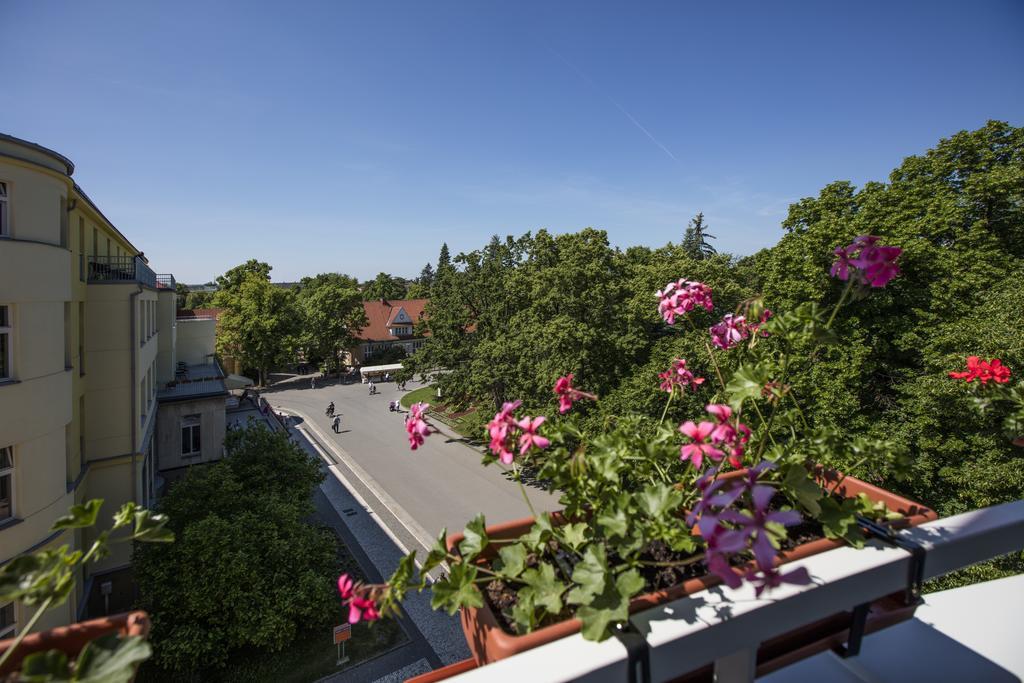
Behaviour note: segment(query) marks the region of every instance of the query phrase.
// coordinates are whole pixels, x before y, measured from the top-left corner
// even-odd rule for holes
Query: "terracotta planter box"
[[[136,636],[147,637],[150,631],[151,623],[146,612],[136,611],[77,623],[27,635],[18,647],[17,651],[4,664],[0,671],[1,678],[19,670],[22,660],[27,656],[36,652],[54,649],[64,652],[70,660],[74,660],[87,643],[100,637],[112,633],[119,633],[123,636]],[[14,643],[14,639],[0,641],[0,654],[4,653]]]
[[[581,631],[581,621],[574,618],[541,628],[524,635],[510,635],[502,629],[486,601],[483,607],[462,609],[460,617],[466,640],[476,662],[480,665],[499,660]],[[938,518],[935,512],[917,503],[855,478],[847,476],[835,491],[840,495],[849,498],[864,493],[874,502],[884,502],[889,509],[904,515],[893,526],[900,529]],[[722,584],[719,578],[711,574],[691,579],[670,589],[639,595],[630,602],[630,612],[635,613]],[[776,562],[780,564],[803,559],[842,546],[842,541],[823,538],[803,544],[782,553]],[[530,517],[487,527],[488,536],[497,539],[513,539],[525,534],[534,523]],[[824,486],[831,487],[840,475],[834,472],[820,471],[817,476]],[[464,536],[460,533],[448,538],[448,549],[455,549]],[[743,476],[747,470],[738,470],[721,476],[729,479]],[[482,559],[487,562],[495,556],[493,546],[485,550]],[[913,614],[912,608],[901,620]]]

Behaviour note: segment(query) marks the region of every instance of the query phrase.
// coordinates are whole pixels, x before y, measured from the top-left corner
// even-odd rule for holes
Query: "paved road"
[[[369,396],[366,385],[330,383],[311,390],[308,378],[282,383],[261,393],[276,408],[301,415],[312,422],[313,433],[362,470],[361,476],[380,502],[406,520],[406,526],[426,547],[442,528],[459,532],[478,512],[483,512],[489,524],[529,516],[529,511],[515,482],[508,480],[498,465],[485,467],[480,464],[481,454],[465,444],[441,434],[432,434],[416,452],[410,450],[404,426],[405,411],[399,414],[388,411],[388,403],[405,395],[391,383],[380,383],[378,395]],[[558,509],[556,497],[527,486],[530,499],[537,511]],[[334,434],[324,411],[332,399],[341,415],[341,434]],[[422,385],[410,381],[407,386],[410,391]]]

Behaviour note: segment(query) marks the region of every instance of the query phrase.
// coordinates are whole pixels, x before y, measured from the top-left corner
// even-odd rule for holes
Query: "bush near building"
[[[141,595],[140,606],[153,616],[154,665],[166,671],[187,677],[224,668],[233,653],[252,647],[264,652],[279,652],[291,646],[299,634],[313,627],[327,628],[341,616],[334,584],[339,570],[338,542],[332,531],[307,522],[313,511],[311,495],[323,476],[317,463],[282,434],[258,425],[228,433],[226,440],[227,455],[221,462],[191,469],[186,477],[172,487],[159,508],[171,516],[178,543],[156,550],[140,545],[135,552],[134,568]]]

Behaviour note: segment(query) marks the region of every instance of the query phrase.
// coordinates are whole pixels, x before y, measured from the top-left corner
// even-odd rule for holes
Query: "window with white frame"
[[[11,306],[0,304],[0,381],[13,378],[13,331],[11,317]]]
[[[10,235],[9,221],[8,190],[8,185],[4,182],[0,182],[0,237],[5,237]]]
[[[181,456],[197,457],[201,452],[200,415],[188,415],[182,420],[181,435]]]
[[[13,601],[0,607],[0,640],[13,638],[16,634],[15,611]]]
[[[12,448],[11,446],[0,448],[0,521],[13,517],[14,513],[14,468]]]

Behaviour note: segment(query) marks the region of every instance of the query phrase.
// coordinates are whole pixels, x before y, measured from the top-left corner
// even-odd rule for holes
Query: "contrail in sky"
[[[548,46],[550,51],[592,87],[596,91],[610,102],[635,126],[642,132],[655,144],[668,155],[671,159],[677,163],[681,163],[678,158],[617,101],[598,86],[594,81],[556,50]]]

